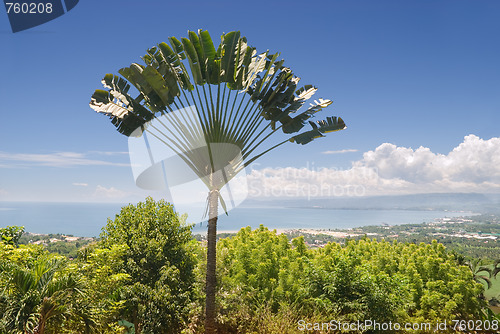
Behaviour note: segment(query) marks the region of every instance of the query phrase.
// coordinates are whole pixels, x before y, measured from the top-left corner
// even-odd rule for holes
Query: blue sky
[[[244,2],[222,1],[119,1],[82,1],[71,11],[59,18],[30,30],[12,34],[5,11],[0,12],[1,65],[0,90],[2,103],[0,109],[2,128],[0,135],[0,200],[73,201],[132,201],[142,198],[149,193],[136,189],[129,165],[127,139],[118,133],[106,117],[97,114],[87,106],[104,73],[117,73],[118,69],[140,60],[146,49],[172,36],[185,37],[188,30],[207,29],[215,40],[224,32],[239,30],[258,51],[278,51],[304,85],[310,83],[320,88],[317,95],[335,102],[317,118],[333,115],[342,116],[349,128],[305,146],[289,144],[261,159],[256,171],[249,172],[254,181],[285,169],[324,168],[337,177],[338,182],[360,185],[366,180],[352,182],[352,173],[371,171],[377,174],[366,187],[366,194],[462,191],[497,191],[500,187],[500,174],[496,162],[500,149],[497,139],[500,120],[500,1],[488,1],[265,1]]]

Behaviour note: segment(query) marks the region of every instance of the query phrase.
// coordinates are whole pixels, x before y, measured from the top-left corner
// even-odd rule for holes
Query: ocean
[[[348,210],[328,209],[271,207],[239,207],[229,212],[229,216],[223,215],[219,216],[218,227],[219,232],[237,231],[242,227],[250,226],[255,228],[262,224],[270,229],[344,229],[362,226],[388,224],[393,225],[430,222],[437,218],[463,216],[469,214],[462,212],[435,211],[389,210]],[[84,237],[98,237],[108,218],[114,219],[115,216],[125,204],[115,203],[52,203],[30,202],[0,202],[0,227],[11,225],[24,226],[27,232],[47,234],[58,233]],[[193,227],[193,233],[206,233],[207,223],[196,223]]]

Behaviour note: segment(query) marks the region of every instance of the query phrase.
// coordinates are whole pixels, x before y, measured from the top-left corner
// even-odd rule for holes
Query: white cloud
[[[130,195],[130,193],[125,191],[120,190],[114,187],[107,188],[103,186],[99,185],[97,185],[96,189],[93,194],[93,197],[96,199],[110,200],[123,199]]]
[[[86,183],[75,183],[77,182],[71,184],[75,186],[81,186],[86,187],[89,185]]]
[[[482,139],[474,135],[465,136],[463,142],[446,155],[434,153],[428,148],[420,147],[416,149],[401,147],[388,143],[381,144],[374,150],[363,153],[363,158],[353,163],[351,168],[346,170],[331,168],[276,168],[266,168],[259,170],[253,170],[249,173],[248,180],[251,196],[256,197],[268,196],[277,197],[325,197],[421,193],[440,192],[500,192],[500,138]]]
[[[377,169],[380,177],[386,179],[393,179],[397,178],[418,184],[440,182],[470,183],[474,184],[491,183],[500,184],[500,138],[492,138],[488,140],[484,140],[474,135],[470,135],[465,137],[463,142],[446,155],[433,153],[429,148],[421,147],[415,150],[386,143],[382,144],[373,151],[365,152],[362,159],[353,166],[373,168]]]
[[[104,155],[110,156],[115,155],[126,155],[130,153],[128,152],[123,152],[105,151],[92,151],[89,153]]]
[[[15,153],[0,152],[0,167],[40,166],[61,167],[88,166],[130,166],[129,163],[114,162],[87,158],[88,154],[72,152],[60,152],[48,154],[37,154]]]
[[[358,152],[358,150],[356,149],[344,149],[342,150],[335,150],[320,152],[323,154],[340,154],[347,153]]]

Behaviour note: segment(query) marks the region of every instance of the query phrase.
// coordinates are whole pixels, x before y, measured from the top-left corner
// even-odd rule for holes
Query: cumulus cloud
[[[76,183],[72,183],[72,185],[77,186],[87,187],[89,185],[86,183],[80,183],[74,182]]]
[[[474,135],[470,135],[465,137],[463,142],[446,155],[433,153],[429,148],[421,147],[415,150],[386,143],[382,144],[373,151],[365,152],[362,160],[356,162],[353,166],[373,168],[377,169],[380,177],[386,179],[402,179],[417,184],[439,182],[450,182],[480,184],[492,183],[496,184],[500,183],[500,138],[495,138],[484,140]]]
[[[374,150],[365,152],[362,159],[355,161],[350,169],[320,168],[267,168],[251,171],[248,176],[250,196],[257,197],[267,196],[276,197],[320,197],[378,195],[441,192],[500,192],[500,138],[482,139],[474,135],[467,135],[460,144],[447,154],[433,153],[430,148],[422,147],[415,149],[397,146],[390,143],[383,143]]]

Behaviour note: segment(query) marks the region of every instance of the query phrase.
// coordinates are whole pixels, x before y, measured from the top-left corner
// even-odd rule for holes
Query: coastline
[[[310,230],[312,234],[319,230],[328,231],[346,230],[363,226],[385,225],[416,224],[433,221],[437,218],[476,215],[470,211],[425,211],[378,209],[336,209],[265,207],[254,208],[239,207],[230,211],[228,218],[224,215],[220,216],[218,222],[218,233],[236,233],[242,227],[250,226],[254,229],[258,228],[261,224],[272,230],[282,233],[292,230]],[[44,203],[30,203],[22,202],[14,204],[10,202],[7,210],[0,210],[0,226],[11,225],[24,226],[27,232],[43,234],[61,234],[85,237],[98,237],[109,219],[113,219],[120,210],[121,206],[116,204],[98,204],[52,203],[48,205]],[[201,223],[194,220],[192,234],[206,234],[206,222]]]

